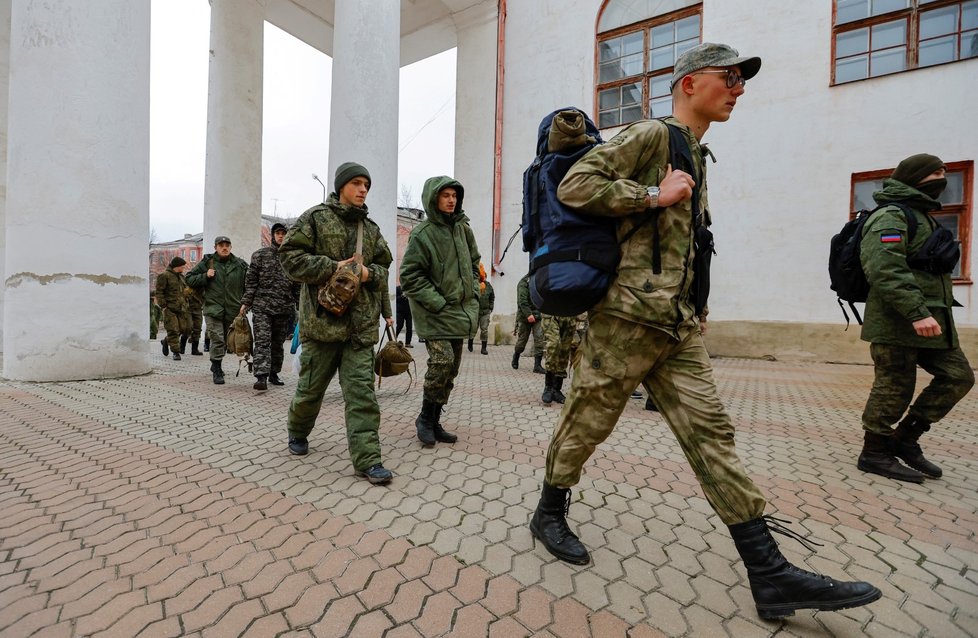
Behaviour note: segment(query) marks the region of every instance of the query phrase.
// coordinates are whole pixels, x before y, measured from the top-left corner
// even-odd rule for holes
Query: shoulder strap
[[[363,238],[363,221],[359,220],[357,227],[357,235],[355,251],[354,255],[353,255],[355,262],[361,265],[363,264],[362,250]]]

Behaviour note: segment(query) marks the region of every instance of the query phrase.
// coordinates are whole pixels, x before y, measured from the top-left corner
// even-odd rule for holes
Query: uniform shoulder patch
[[[880,238],[881,243],[898,243],[902,241],[902,235],[899,233],[891,233],[881,233]]]

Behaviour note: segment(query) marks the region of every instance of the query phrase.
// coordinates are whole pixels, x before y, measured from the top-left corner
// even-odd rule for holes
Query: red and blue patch
[[[902,235],[898,233],[891,233],[887,234],[881,234],[880,239],[881,243],[898,243],[902,241]]]

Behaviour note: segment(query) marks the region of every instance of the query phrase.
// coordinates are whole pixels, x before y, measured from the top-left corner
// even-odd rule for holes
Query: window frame
[[[962,26],[959,19],[957,34],[958,59],[925,66],[919,66],[920,40],[920,14],[953,6],[959,6],[959,18],[964,4],[970,0],[935,0],[921,4],[920,0],[910,0],[909,7],[859,19],[837,25],[838,13],[838,0],[833,0],[832,6],[830,74],[830,86],[840,86],[922,69],[936,68],[944,65],[978,59],[974,56],[964,58],[960,57]],[[840,82],[836,82],[836,73],[839,60],[836,55],[837,37],[841,34],[865,28],[869,30],[867,55],[872,56],[872,27],[899,20],[905,20],[906,53],[904,70]]]
[[[962,185],[962,204],[944,204],[938,215],[958,215],[958,238],[961,250],[960,275],[953,278],[952,283],[956,285],[969,285],[973,283],[970,266],[972,226],[973,222],[974,162],[970,160],[944,163],[948,173],[959,172],[963,174]],[[850,183],[850,192],[849,219],[853,219],[855,215],[855,189],[857,182],[865,182],[889,178],[895,168],[891,168],[852,173]]]
[[[703,42],[703,2],[691,6],[596,34],[594,53],[594,81],[593,108],[594,120],[601,131],[624,126],[638,120],[633,120],[606,127],[600,126],[600,93],[606,90],[640,82],[642,87],[641,108],[641,120],[650,118],[649,104],[651,97],[651,83],[656,78],[672,76],[674,65],[653,72],[645,70],[649,66],[651,30],[662,25],[676,22],[695,15],[699,15],[699,25],[698,44]],[[643,70],[640,74],[623,77],[612,81],[600,83],[601,56],[600,47],[602,42],[624,36],[636,32],[643,32]],[[597,25],[609,0],[605,0],[598,14]]]

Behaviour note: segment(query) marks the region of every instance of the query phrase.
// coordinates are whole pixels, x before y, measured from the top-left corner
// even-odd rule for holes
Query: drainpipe
[[[503,106],[504,78],[505,44],[506,0],[498,0],[497,21],[497,65],[495,111],[494,151],[492,242],[493,246],[492,265],[493,272],[498,271],[498,261],[501,250],[501,214],[502,162]]]

